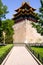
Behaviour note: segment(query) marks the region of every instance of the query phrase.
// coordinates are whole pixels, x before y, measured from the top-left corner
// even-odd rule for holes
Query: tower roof
[[[14,11],[18,12],[12,16],[14,16],[13,19],[13,21],[14,19],[17,24],[17,20],[19,23],[20,20],[24,20],[26,18],[32,21],[36,21],[35,17],[36,15],[36,13],[34,11],[37,9],[32,8],[29,3],[25,2],[23,2],[20,8],[19,8]]]
[[[28,4],[30,3],[24,2],[23,2],[20,8],[19,8],[14,11],[19,12],[20,9],[24,9],[27,8],[27,10],[31,8],[33,11],[37,10],[33,8]]]

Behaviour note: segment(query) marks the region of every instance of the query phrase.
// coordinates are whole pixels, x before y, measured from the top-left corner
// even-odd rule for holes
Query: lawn
[[[0,46],[0,65],[4,59],[9,52],[13,46],[13,44],[9,44],[5,46]]]
[[[41,47],[31,47],[31,49],[35,51],[35,52],[41,54],[39,55],[43,57],[43,48]]]
[[[33,49],[36,56],[39,55],[39,59],[43,64],[43,47],[31,47],[32,51]]]

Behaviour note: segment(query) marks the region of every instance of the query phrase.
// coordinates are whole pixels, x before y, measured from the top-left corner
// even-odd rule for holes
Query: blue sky
[[[40,0],[2,0],[3,4],[7,5],[8,9],[9,12],[6,16],[7,19],[11,19],[13,16],[13,14],[17,13],[13,10],[15,10],[21,6],[22,2],[27,1],[25,2],[29,2],[32,7],[35,8],[36,8],[36,12],[38,12],[38,10],[40,7]]]

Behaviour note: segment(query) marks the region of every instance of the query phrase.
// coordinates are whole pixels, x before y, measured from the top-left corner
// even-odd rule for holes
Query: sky
[[[8,8],[9,13],[6,15],[6,18],[9,19],[13,18],[13,14],[17,13],[14,11],[19,8],[22,4],[22,2],[29,2],[30,6],[36,9],[36,12],[38,12],[38,8],[39,9],[41,5],[40,4],[40,0],[2,0],[3,4],[7,6]]]

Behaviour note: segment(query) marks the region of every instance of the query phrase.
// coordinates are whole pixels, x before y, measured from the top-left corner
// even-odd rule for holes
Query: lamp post
[[[5,32],[3,32],[4,40],[4,45],[5,43]]]

